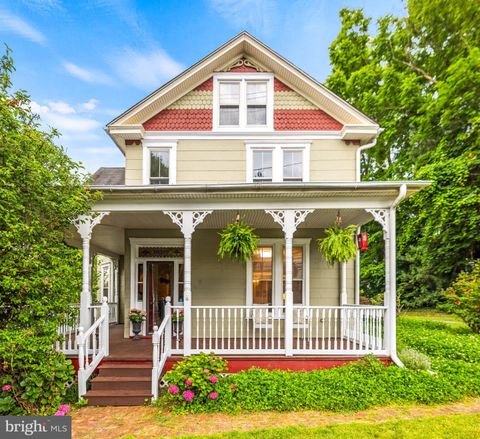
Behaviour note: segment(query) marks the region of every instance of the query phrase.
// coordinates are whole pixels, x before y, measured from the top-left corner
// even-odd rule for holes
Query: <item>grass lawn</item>
[[[366,377],[378,383],[379,388],[387,384],[388,391],[373,389],[370,384],[363,388],[359,387],[361,376],[351,376],[357,372],[346,369],[346,376],[338,375],[349,380],[343,387],[337,382],[331,381],[328,393],[336,402],[330,410],[320,410],[316,404],[312,410],[287,408],[282,411],[253,411],[236,414],[220,413],[176,414],[154,407],[83,407],[72,414],[74,438],[147,438],[215,434],[219,437],[257,437],[288,438],[292,437],[401,438],[461,438],[480,437],[480,336],[474,334],[456,318],[439,312],[416,312],[402,313],[398,320],[398,348],[410,347],[427,354],[431,360],[435,376],[422,372],[405,374],[400,369],[392,368],[393,376],[376,371]],[[363,399],[365,391],[371,393],[363,409],[339,411],[338,407],[344,407],[347,400],[354,401]],[[282,387],[277,390],[278,400],[285,396],[286,389]],[[259,394],[253,397],[254,401],[263,397]],[[417,404],[421,400],[430,405]],[[351,386],[352,378],[357,385]],[[432,401],[443,402],[435,405]],[[397,392],[397,397],[389,397]],[[384,399],[379,400],[376,393]],[[377,381],[376,373],[380,374]]]
[[[203,438],[234,438],[245,439],[249,438],[268,439],[313,438],[342,438],[346,439],[374,438],[393,438],[414,439],[423,438],[434,439],[438,438],[461,439],[477,439],[480,435],[480,413],[471,415],[456,415],[432,417],[385,422],[372,424],[360,423],[340,424],[313,428],[299,427],[293,427],[246,432],[232,432],[224,434],[201,436],[196,437]]]

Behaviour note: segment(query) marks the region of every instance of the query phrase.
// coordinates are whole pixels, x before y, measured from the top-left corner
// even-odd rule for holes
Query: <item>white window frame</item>
[[[272,306],[283,306],[283,251],[285,244],[285,240],[281,238],[276,238],[272,239],[269,238],[265,239],[260,239],[258,243],[258,247],[268,246],[273,248],[273,275],[272,298]],[[310,287],[309,283],[310,275],[310,246],[311,238],[301,238],[293,240],[293,247],[303,247],[303,262],[304,266],[303,275],[303,306],[309,306],[310,300]],[[253,263],[250,259],[246,266],[246,306],[253,306]]]
[[[169,180],[168,185],[172,185],[176,184],[176,158],[177,142],[164,142],[153,140],[149,140],[145,139],[143,142],[143,184],[151,186],[150,179],[150,174],[151,152],[160,151],[167,151],[169,154]]]
[[[272,183],[283,183],[283,152],[286,151],[299,150],[303,152],[303,157],[302,182],[310,182],[310,142],[294,143],[252,143],[246,142],[246,183],[254,183],[253,172],[253,152],[260,150],[272,150]],[[285,183],[290,183],[293,181],[285,181]]]
[[[274,77],[273,73],[250,72],[248,73],[219,73],[213,75],[213,131],[226,132],[246,132],[273,131],[274,113]],[[219,102],[219,93],[220,87],[219,85],[222,81],[227,82],[240,82],[240,88],[239,119],[239,125],[220,125],[219,120],[220,115]],[[247,113],[246,90],[246,85],[248,81],[255,82],[267,82],[266,125],[247,125]]]
[[[113,264],[110,262],[105,262],[100,265],[100,277],[99,281],[100,287],[99,302],[102,302],[104,295],[104,288],[103,288],[105,276],[104,275],[104,270],[107,269],[108,285],[107,299],[108,303],[114,303],[113,278]]]

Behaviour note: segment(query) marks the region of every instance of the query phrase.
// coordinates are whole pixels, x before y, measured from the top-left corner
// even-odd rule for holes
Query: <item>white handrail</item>
[[[155,326],[152,338],[153,348],[152,388],[152,401],[156,400],[158,397],[159,380],[166,362],[171,352],[172,331],[171,316],[171,301],[170,297],[166,297],[165,316],[160,326],[160,327]]]
[[[96,368],[100,363],[104,357],[109,355],[109,321],[108,317],[109,313],[107,298],[104,298],[100,309],[101,313],[100,317],[84,332],[84,327],[79,327],[77,336],[79,364],[78,377],[78,385],[79,399],[86,393],[87,381]]]

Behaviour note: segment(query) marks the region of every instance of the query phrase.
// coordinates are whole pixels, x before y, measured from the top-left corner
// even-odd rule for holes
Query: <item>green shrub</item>
[[[428,356],[416,350],[411,348],[407,348],[399,352],[398,355],[401,361],[402,361],[406,368],[413,370],[428,370],[431,368],[431,364],[430,360]]]
[[[467,272],[461,272],[452,284],[450,288],[443,292],[447,304],[442,305],[442,308],[461,317],[470,328],[476,333],[480,334],[480,259],[474,263],[472,270]]]
[[[168,385],[166,394],[170,401],[174,403],[180,410],[192,406],[194,411],[200,411],[206,407],[213,406],[226,397],[229,391],[222,376],[227,370],[227,362],[220,357],[217,357],[212,354],[201,353],[187,357],[173,366],[172,370],[166,373],[163,379]]]
[[[64,400],[67,391],[73,380],[73,367],[70,361],[66,360],[64,355],[56,351],[49,336],[40,336],[27,330],[0,330],[0,337],[0,386],[3,390],[0,394],[0,415],[51,415],[57,411]]]

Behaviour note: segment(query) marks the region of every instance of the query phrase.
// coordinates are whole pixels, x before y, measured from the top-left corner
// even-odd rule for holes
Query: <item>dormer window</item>
[[[258,131],[273,130],[273,75],[262,73],[222,73],[214,76],[214,96],[213,107],[214,131]]]

